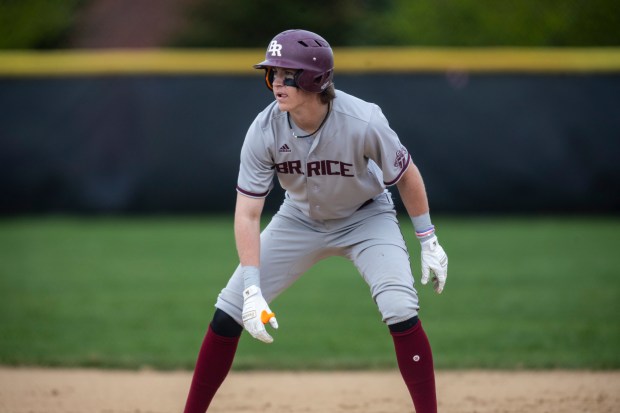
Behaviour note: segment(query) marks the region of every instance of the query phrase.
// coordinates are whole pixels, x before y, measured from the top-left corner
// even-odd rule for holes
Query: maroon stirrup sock
[[[398,365],[402,376],[406,384],[413,401],[416,413],[437,413],[437,404],[434,371],[433,361],[431,348],[426,334],[422,328],[421,322],[419,320],[416,325],[409,329],[403,332],[391,332],[394,343]]]
[[[204,413],[209,406],[215,394],[226,377],[231,368],[232,364],[240,337],[227,337],[216,335],[210,326],[203,341],[197,360],[185,408],[184,413]]]

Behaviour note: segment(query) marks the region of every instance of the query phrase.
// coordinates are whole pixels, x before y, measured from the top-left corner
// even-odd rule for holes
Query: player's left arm
[[[396,185],[402,200],[408,213],[412,220],[417,236],[421,243],[421,254],[422,272],[421,283],[426,285],[430,277],[433,280],[434,288],[437,293],[441,293],[445,285],[447,277],[448,259],[444,250],[438,242],[435,230],[430,218],[429,205],[424,183],[419,170],[415,164],[410,161],[407,168]]]
[[[418,216],[429,213],[429,205],[425,187],[423,180],[418,168],[413,162],[409,162],[409,165],[396,185],[398,189],[399,193],[408,213],[411,217]]]

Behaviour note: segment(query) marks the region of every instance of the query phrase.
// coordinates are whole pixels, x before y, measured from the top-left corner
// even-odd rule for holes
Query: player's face
[[[294,86],[294,80],[297,70],[291,69],[274,67],[271,69],[273,72],[273,81],[272,83],[274,96],[279,106],[280,110],[285,111],[291,111],[293,110],[305,102],[308,93]]]

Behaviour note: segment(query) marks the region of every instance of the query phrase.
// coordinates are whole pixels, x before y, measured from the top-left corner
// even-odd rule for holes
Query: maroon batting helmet
[[[266,84],[271,91],[273,76],[271,72],[271,67],[279,67],[291,69],[298,69],[295,79],[295,86],[312,93],[320,93],[332,84],[334,63],[332,50],[328,42],[320,36],[310,31],[296,29],[285,31],[275,36],[267,48],[265,60],[253,67],[266,70]]]

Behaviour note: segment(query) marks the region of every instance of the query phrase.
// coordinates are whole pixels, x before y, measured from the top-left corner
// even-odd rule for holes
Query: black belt
[[[372,203],[374,201],[371,197],[371,199],[369,199],[362,204],[358,209],[359,210]]]

